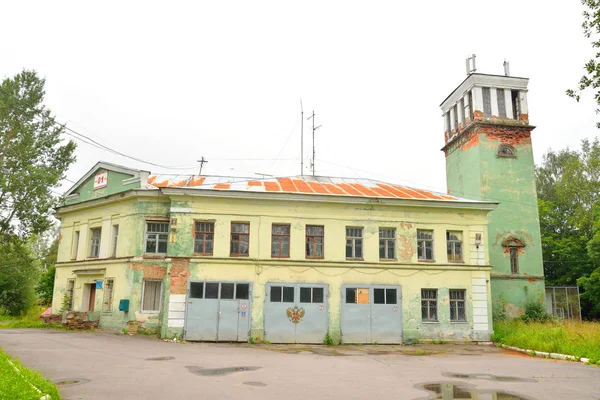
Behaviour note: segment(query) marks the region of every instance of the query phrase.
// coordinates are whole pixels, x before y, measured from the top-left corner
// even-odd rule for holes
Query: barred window
[[[395,229],[391,228],[379,228],[379,255],[380,259],[395,259]]]
[[[458,262],[463,261],[462,250],[462,232],[446,232],[447,246],[447,253],[448,261],[453,262]]]
[[[231,223],[231,239],[230,254],[233,256],[245,256],[249,255],[249,223]]]
[[[422,309],[422,321],[431,322],[438,322],[437,303],[437,289],[421,289]]]
[[[194,253],[202,255],[213,255],[214,237],[214,222],[195,222],[194,245]]]
[[[90,231],[90,248],[89,257],[99,257],[100,244],[101,238],[101,228],[92,228]]]
[[[510,258],[511,274],[518,274],[519,270],[518,265],[518,248],[516,247],[511,247],[510,249],[509,247],[510,254]]]
[[[462,289],[449,289],[450,305],[450,320],[452,321],[459,322],[466,321],[465,295],[466,290]]]
[[[167,250],[168,235],[169,223],[165,222],[147,222],[146,227],[146,253],[166,254]]]
[[[363,257],[363,228],[346,228],[346,258],[351,259],[355,258],[360,259]]]
[[[324,226],[314,226],[306,225],[306,258],[324,258]]]
[[[417,237],[418,259],[421,260],[430,260],[430,261],[434,260],[433,253],[433,231],[419,230],[417,232]]]
[[[290,225],[280,225],[272,224],[272,248],[271,253],[272,257],[290,257]]]
[[[73,279],[68,279],[67,282],[67,290],[66,294],[67,298],[67,309],[61,311],[71,311],[73,310],[73,306],[74,286],[75,280]]]
[[[112,312],[113,295],[114,283],[114,279],[105,279],[104,283],[103,292],[103,296],[102,311],[105,312]]]

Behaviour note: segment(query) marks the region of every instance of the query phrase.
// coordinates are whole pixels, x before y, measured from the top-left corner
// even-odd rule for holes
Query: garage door
[[[328,331],[328,310],[327,305],[328,285],[318,284],[274,283],[267,283],[266,290],[264,315],[265,339],[273,343],[322,343]]]
[[[185,323],[185,339],[191,341],[237,341],[244,342],[248,340],[250,328],[251,300],[251,284],[247,282],[219,282],[191,281],[188,284]]]
[[[341,319],[342,339],[344,343],[366,343],[393,344],[402,342],[402,321],[401,286],[373,285],[343,285],[342,290]]]

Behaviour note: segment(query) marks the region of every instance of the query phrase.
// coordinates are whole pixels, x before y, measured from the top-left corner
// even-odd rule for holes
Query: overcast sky
[[[11,1],[3,3],[0,31],[0,78],[13,76],[24,68],[34,69],[46,79],[46,103],[61,123],[123,153],[166,166],[189,167],[185,170],[171,170],[138,163],[79,142],[76,161],[66,177],[74,182],[99,160],[157,172],[189,174],[198,173],[196,160],[203,156],[208,160],[203,173],[233,176],[254,176],[258,173],[287,176],[300,174],[300,98],[307,118],[314,109],[317,125],[323,125],[316,133],[316,175],[371,178],[446,192],[445,163],[443,152],[443,121],[439,104],[465,77],[465,57],[476,53],[478,73],[503,74],[503,60],[510,61],[511,75],[530,78],[528,98],[536,163],[540,163],[547,149],[578,148],[581,139],[597,137],[595,106],[591,92],[578,103],[564,95],[566,89],[575,87],[593,50],[581,31],[582,7],[579,1],[382,1],[288,1],[118,2]],[[305,173],[309,173],[312,121],[304,121],[305,145]],[[68,181],[60,190],[66,191],[71,185]]]

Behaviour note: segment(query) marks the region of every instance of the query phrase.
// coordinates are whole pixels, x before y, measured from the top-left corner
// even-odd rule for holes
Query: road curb
[[[545,358],[556,359],[581,362],[585,364],[589,363],[590,359],[588,358],[569,355],[557,353],[551,353],[539,351],[523,349],[516,347],[506,345],[502,344],[496,344],[496,346],[502,348],[511,350],[537,357]]]

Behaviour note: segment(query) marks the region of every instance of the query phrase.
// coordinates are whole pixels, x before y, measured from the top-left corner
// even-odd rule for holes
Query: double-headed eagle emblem
[[[288,319],[293,323],[298,324],[296,323],[302,322],[301,321],[305,314],[305,310],[304,309],[297,306],[295,306],[287,309],[286,311]]]

